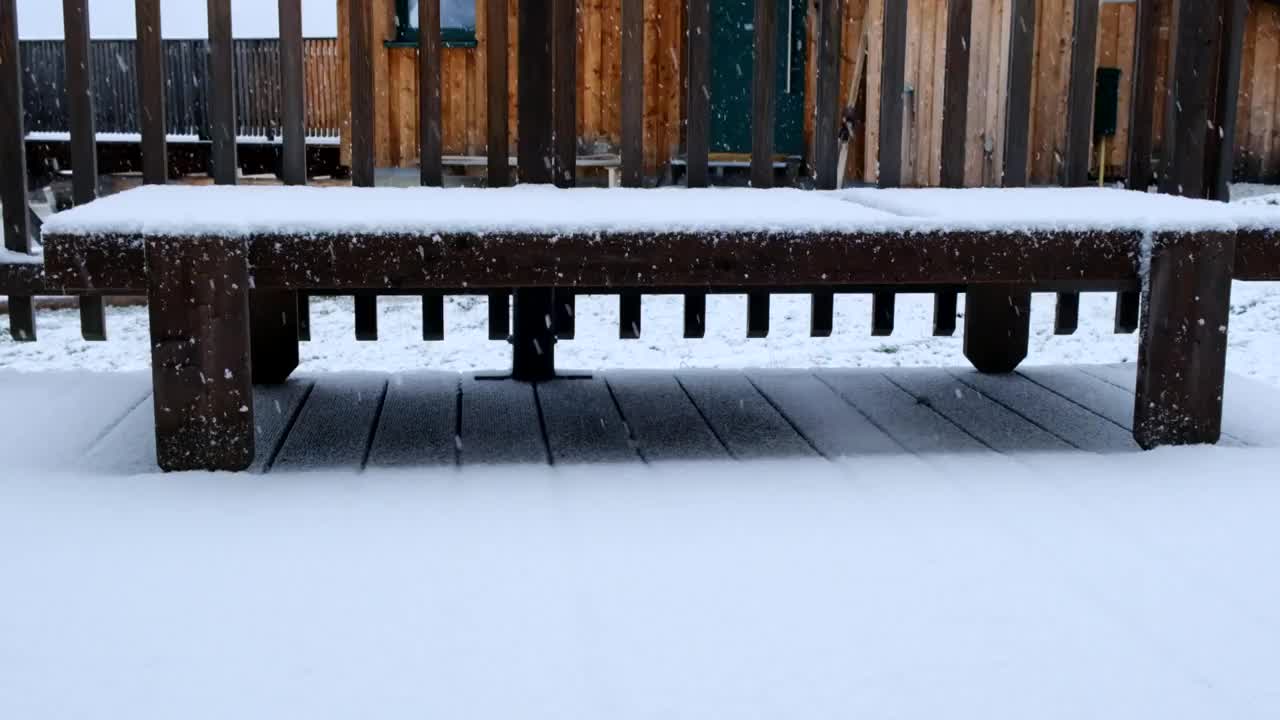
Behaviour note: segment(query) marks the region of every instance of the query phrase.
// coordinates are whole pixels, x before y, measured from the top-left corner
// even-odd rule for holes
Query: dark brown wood
[[[101,295],[84,295],[78,299],[82,336],[85,341],[98,342],[107,340],[104,303]]]
[[[10,335],[15,342],[35,342],[37,338],[33,302],[33,298],[28,295],[8,295]]]
[[[1140,318],[1141,294],[1135,291],[1116,293],[1116,303],[1114,319],[1114,331],[1118,334],[1131,334],[1137,331]]]
[[[576,66],[577,44],[577,0],[552,0],[552,84],[554,112],[553,141],[553,181],[557,187],[573,187],[576,183],[577,122],[576,109],[577,79]]]
[[[418,0],[420,49],[419,54],[419,85],[420,179],[421,185],[439,187],[443,185],[442,153],[442,88],[441,71],[442,67],[440,21],[440,0]],[[505,43],[498,43],[494,47],[505,47]]]
[[[1075,0],[1071,58],[1068,82],[1066,145],[1061,167],[1061,183],[1065,186],[1081,186],[1087,184],[1093,143],[1093,110],[1096,84],[1095,75],[1100,4],[1098,0]]]
[[[378,340],[378,324],[377,295],[372,293],[359,293],[354,296],[354,320],[356,341],[371,342]]]
[[[752,186],[758,188],[773,187],[774,163],[776,98],[777,18],[777,0],[755,0],[754,31],[754,61],[752,93],[752,131],[751,176]]]
[[[941,161],[941,185],[945,187],[965,187],[965,160],[968,141],[967,128],[969,93],[970,42],[972,20],[973,0],[948,0],[947,32],[944,79]]]
[[[1159,235],[1154,239],[1147,296],[1142,310],[1134,418],[1134,437],[1144,449],[1164,445],[1215,443],[1220,437],[1235,238],[1228,234],[1205,234],[1193,235]]]
[[[844,100],[841,95],[840,73],[843,60],[841,56],[842,28],[844,17],[844,0],[823,0],[818,9],[818,29],[815,108],[816,114],[814,133],[814,170],[815,184],[818,189],[834,190],[838,188],[837,170],[840,150],[839,135]]]
[[[570,340],[576,336],[576,295],[572,290],[557,288],[555,298],[555,330],[557,339]]]
[[[706,293],[684,293],[684,329],[683,334],[684,338],[696,339],[705,337],[706,323]]]
[[[231,0],[208,0],[207,5],[208,16],[209,52],[208,64],[210,85],[208,94],[211,150],[210,155],[212,175],[217,185],[236,185],[237,175],[237,137],[236,96],[232,31]]]
[[[1072,292],[1070,293],[1058,293],[1055,311],[1054,331],[1056,335],[1072,335],[1077,331],[1079,324],[1079,317],[1080,297],[1079,293]]]
[[[161,0],[135,0],[136,32],[136,56],[139,123],[141,134],[143,181],[148,184],[164,184],[168,178],[168,165],[166,135],[166,64],[161,32]]]
[[[933,335],[939,337],[950,337],[954,335],[956,328],[956,321],[958,313],[958,290],[948,290],[934,293],[934,310]]]
[[[351,163],[352,185],[359,187],[372,187],[375,183],[375,104],[372,29],[370,14],[370,3],[351,0],[349,4],[350,51]]]
[[[722,232],[596,233],[567,234],[502,232],[425,235],[332,235],[324,239],[329,252],[316,252],[316,236],[260,235],[250,239],[256,288],[350,291],[424,289],[454,290],[475,293],[519,287],[567,287],[582,292],[601,289],[670,289],[682,291],[795,288],[807,292],[851,286],[960,286],[974,284],[1033,285],[1041,290],[1133,290],[1139,278],[1137,253],[1142,234],[1134,230],[1099,233],[1063,231],[998,234],[965,231],[901,233],[726,231]],[[112,291],[145,288],[145,263],[132,235],[82,237],[45,233],[45,265],[50,285],[76,291]]]
[[[896,304],[896,297],[895,293],[887,291],[873,293],[872,301],[872,336],[883,337],[892,335],[895,326]]]
[[[91,202],[96,198],[98,169],[96,145],[95,116],[95,101],[93,96],[94,76],[90,42],[90,27],[86,4],[87,0],[63,0],[64,38],[67,98],[70,124],[70,146],[73,174],[72,178],[73,200],[78,205]]]
[[[766,292],[754,291],[747,294],[747,338],[765,338],[769,335],[770,321],[770,294]]]
[[[1205,196],[1206,138],[1212,92],[1213,74],[1207,71],[1216,60],[1214,35],[1220,28],[1214,3],[1197,0],[1174,0],[1168,80],[1171,86],[1166,99],[1163,155],[1168,157],[1167,167],[1162,170],[1159,184],[1160,192],[1197,198]]]
[[[493,341],[504,341],[510,338],[510,291],[503,290],[488,293],[488,316],[489,338]]]
[[[297,293],[291,291],[255,290],[250,291],[251,363],[253,384],[279,384],[285,382],[297,366],[300,361]]]
[[[1261,281],[1280,280],[1280,231],[1254,229],[1238,233],[1234,267],[1236,279]]]
[[[710,101],[711,85],[710,62],[711,39],[710,0],[687,0],[688,22],[687,124],[686,131],[686,177],[688,188],[707,187],[710,141]]]
[[[1158,51],[1160,8],[1170,0],[1137,0],[1134,45],[1134,67],[1132,79],[1132,101],[1130,107],[1130,123],[1127,186],[1131,189],[1147,191],[1154,182],[1153,158],[1154,152],[1154,123],[1157,103],[1156,86],[1159,72]]]
[[[511,338],[513,353],[512,377],[518,381],[534,382],[552,379],[555,374],[555,336],[551,314],[554,300],[554,291],[546,288],[533,289],[519,289],[515,291],[513,318],[514,331]]]
[[[830,337],[833,331],[834,319],[834,294],[830,292],[821,292],[811,295],[811,324],[810,333],[811,337]]]
[[[520,2],[518,17],[518,117],[517,148],[520,183],[550,183],[552,179],[553,143],[553,122],[551,2]]]
[[[504,187],[510,185],[508,118],[509,89],[508,68],[508,54],[504,52],[486,52],[487,121],[487,150],[488,154],[487,179],[489,187]],[[489,38],[496,38],[499,44],[505,46],[508,35],[508,0],[487,0],[486,17]]]
[[[907,45],[908,3],[901,0],[884,0],[884,8],[879,119],[879,186],[884,187],[898,187],[902,185],[903,126],[905,95],[905,70]]]
[[[966,292],[964,338],[964,355],[980,373],[1001,374],[1013,372],[1027,355],[1029,343],[1031,292],[1024,288],[994,285],[970,286]]]
[[[645,62],[644,53],[644,0],[622,0],[621,15],[621,119],[622,123],[621,146],[621,182],[624,187],[640,187],[643,183],[643,138]]]
[[[246,469],[254,459],[255,441],[250,350],[249,303],[249,267],[245,244],[240,240],[148,238],[145,244],[148,270],[148,299],[158,466],[167,471],[214,470],[236,471]]]
[[[311,341],[310,313],[310,296],[307,292],[296,292],[297,300],[298,336],[299,341]]]
[[[0,203],[3,207],[4,249],[20,253],[30,253],[32,246],[32,234],[27,198],[27,172],[23,107],[23,82],[15,0],[0,0],[0,169]]]
[[[305,185],[307,181],[306,152],[306,95],[301,0],[279,0],[280,59],[282,136],[282,180],[287,185]]]
[[[430,293],[422,295],[423,330],[423,341],[440,341],[444,339],[445,332],[444,309],[444,296],[440,293]]]
[[[642,295],[635,291],[627,291],[619,294],[619,339],[639,339],[641,335],[642,323]]]
[[[1247,10],[1247,0],[1218,0],[1221,7],[1222,34],[1218,41],[1218,56],[1213,108],[1207,140],[1207,155],[1211,161],[1207,168],[1206,191],[1207,198],[1226,202],[1230,200],[1230,184],[1233,179],[1235,161],[1236,129],[1238,110],[1237,97],[1240,91],[1242,61]]]
[[[1008,187],[1021,187],[1027,185],[1030,154],[1030,127],[1035,46],[1036,0],[1011,0],[1010,13],[1010,33],[1006,103],[1006,121],[1004,139],[1004,162],[1002,185]]]

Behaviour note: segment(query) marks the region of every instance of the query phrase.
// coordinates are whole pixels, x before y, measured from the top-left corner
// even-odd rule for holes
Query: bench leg
[[[158,465],[165,471],[208,470],[243,471],[254,459],[254,423],[251,375],[247,253],[244,241],[149,238],[146,243],[149,313]]]
[[[298,296],[295,291],[255,290],[250,292],[252,378],[253,384],[280,384],[286,381],[299,362]]]
[[[977,286],[967,289],[966,296],[963,349],[966,357],[980,373],[1003,374],[1013,372],[1028,355],[1030,315],[1030,291],[1023,288],[1004,286]]]
[[[1164,445],[1216,443],[1221,431],[1231,280],[1234,261],[1234,239],[1224,235],[1179,236],[1167,235],[1154,239],[1141,313],[1133,436],[1141,447],[1148,449]]]
[[[554,352],[555,348],[555,328],[554,289],[522,289],[514,291],[514,304],[513,313],[514,325],[511,341],[513,349],[513,378],[522,381],[533,382],[552,379],[555,374]]]

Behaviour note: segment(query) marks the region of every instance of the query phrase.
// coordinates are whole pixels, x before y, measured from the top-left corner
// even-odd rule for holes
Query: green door
[[[712,4],[711,113],[711,152],[746,153],[751,152],[752,94],[754,63],[754,16],[755,0],[714,0]],[[804,105],[806,0],[777,0],[777,37],[775,153],[799,155],[803,153],[803,117]]]

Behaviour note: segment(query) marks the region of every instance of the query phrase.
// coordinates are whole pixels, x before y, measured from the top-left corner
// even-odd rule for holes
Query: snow
[[[33,254],[21,253],[13,251],[0,247],[0,265],[11,264],[43,264],[43,255],[39,254]]]
[[[496,189],[147,186],[115,195],[53,217],[45,227],[45,233],[68,235],[118,234],[241,237],[254,234],[431,233],[519,231],[562,233],[692,231],[789,231],[906,232],[944,229],[1010,232],[1066,230],[1132,231],[1179,230],[1188,232],[1236,229],[1236,218],[1249,211],[1217,203],[1118,190],[1048,188],[1013,190],[969,189],[810,191],[791,189],[557,189],[543,185]]]
[[[1237,206],[1165,195],[1107,188],[972,188],[963,190],[927,188],[923,189],[853,189],[843,191],[844,198],[897,215],[918,217],[985,230],[997,230],[1047,227],[1076,230],[1116,229],[1165,230],[1235,230],[1242,210]]]
[[[141,133],[97,132],[94,139],[100,143],[141,143]],[[70,133],[65,131],[35,131],[26,133],[26,140],[30,142],[70,142]],[[283,144],[283,138],[280,134],[270,138],[260,135],[237,135],[237,142],[241,144]],[[166,134],[166,143],[194,143],[209,142],[193,134]],[[307,143],[313,145],[339,145],[339,138],[330,136],[307,136]]]
[[[207,38],[207,0],[161,0],[162,36],[167,39]],[[132,39],[137,36],[133,0],[90,0],[89,7],[91,35],[95,39]],[[62,3],[57,0],[17,0],[19,33],[22,40],[63,39]],[[231,0],[233,31],[235,38],[278,38],[278,4],[272,0]],[[302,0],[303,32],[306,37],[337,37],[337,15],[336,0]]]
[[[0,717],[186,718],[794,718],[798,717],[1115,719],[1272,718],[1280,711],[1273,670],[1280,662],[1280,584],[1274,571],[1280,539],[1277,449],[1185,448],[1142,453],[888,455],[833,462],[808,460],[319,472],[288,475],[161,475],[61,469],[65,448],[101,447],[83,416],[120,415],[145,397],[146,373],[102,377],[77,373],[29,378],[2,373],[3,406],[24,415],[30,466],[0,475]],[[54,414],[60,403],[73,403],[80,414]]]

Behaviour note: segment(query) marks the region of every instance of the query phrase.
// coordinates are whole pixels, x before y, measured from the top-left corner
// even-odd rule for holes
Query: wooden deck
[[[367,469],[517,464],[649,463],[698,460],[744,460],[921,455],[942,453],[1017,454],[1040,452],[1137,453],[1131,434],[1134,374],[1132,365],[1059,368],[1029,367],[1010,377],[983,376],[969,370],[903,369],[701,371],[625,371],[572,375],[548,383],[522,384],[491,374],[460,374],[428,371],[403,374],[343,373],[304,375],[282,386],[255,391],[259,451],[253,472],[360,471]],[[7,457],[20,456],[37,433],[61,465],[115,475],[156,472],[152,404],[147,374],[0,374],[0,398],[30,419],[26,433],[0,444]],[[1280,425],[1257,422],[1280,398],[1280,393],[1249,379],[1231,376],[1228,383],[1223,444],[1280,447]],[[91,391],[98,401],[87,407],[82,399]]]

